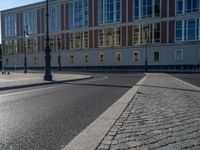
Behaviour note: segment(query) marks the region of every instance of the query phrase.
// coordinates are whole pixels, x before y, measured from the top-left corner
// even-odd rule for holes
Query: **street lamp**
[[[58,48],[58,59],[59,71],[63,70],[61,68],[61,53],[60,55],[61,44],[60,43],[61,41],[59,39],[59,41],[58,45],[59,43]]]
[[[51,68],[51,61],[50,63],[51,58],[50,54],[49,39],[49,13],[48,8],[49,10],[48,5],[48,0],[46,0],[46,41],[45,56],[45,69],[44,80],[49,81],[53,80],[52,79]]]
[[[26,26],[24,30],[24,46],[25,44],[24,49],[24,73],[27,73],[27,57],[28,43],[28,37],[29,39],[28,30],[28,26]]]

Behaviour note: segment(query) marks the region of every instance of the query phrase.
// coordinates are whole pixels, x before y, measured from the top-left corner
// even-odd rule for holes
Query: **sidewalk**
[[[10,75],[6,74],[7,75],[3,74],[5,75],[0,74],[0,90],[12,89],[17,88],[23,87],[27,87],[41,85],[57,83],[62,82],[72,81],[76,80],[80,80],[92,78],[92,76],[83,75],[75,74],[53,74],[53,81],[44,81],[43,78],[43,74],[41,73],[26,73],[28,74],[20,73],[11,73]]]
[[[146,78],[143,83],[132,88],[138,87],[137,91],[128,101],[127,99],[130,95],[130,90],[123,96],[123,100],[127,107],[123,111],[118,119],[116,119],[110,128],[101,130],[104,136],[96,138],[96,147],[92,147],[91,142],[87,142],[92,136],[94,141],[96,136],[101,135],[95,133],[95,130],[100,130],[99,127],[94,127],[96,121],[67,145],[64,149],[97,149],[101,150],[114,149],[112,150],[120,149],[153,150],[178,150],[183,149],[196,150],[200,150],[200,88],[197,87],[175,78],[169,75],[165,74],[152,73],[146,75]],[[100,124],[110,121],[108,115],[109,110],[104,114],[100,115],[101,121],[97,119]],[[113,108],[111,107],[116,112],[121,110],[119,109]],[[117,101],[123,101],[121,99]],[[107,129],[107,132],[103,131]],[[84,145],[88,146],[83,147]]]

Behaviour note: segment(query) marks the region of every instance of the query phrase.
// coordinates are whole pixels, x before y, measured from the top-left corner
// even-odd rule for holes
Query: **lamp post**
[[[24,73],[27,73],[27,54],[28,46],[28,42],[27,41],[29,37],[28,34],[28,26],[26,26],[24,30],[24,46],[25,44],[24,49]]]
[[[59,71],[63,70],[61,68],[61,59],[60,48],[62,47],[59,47],[58,54],[58,59]]]
[[[49,13],[48,8],[49,10],[48,5],[48,0],[46,0],[46,41],[45,56],[45,69],[44,80],[49,81],[53,80],[52,79],[51,68],[51,61],[50,63],[51,58],[50,54],[49,39]]]
[[[147,54],[148,56],[147,51],[149,39],[149,34],[148,29],[145,29],[145,33],[147,37],[146,38],[145,43],[146,41],[145,46],[145,72],[148,72],[148,59],[147,56],[148,58]]]

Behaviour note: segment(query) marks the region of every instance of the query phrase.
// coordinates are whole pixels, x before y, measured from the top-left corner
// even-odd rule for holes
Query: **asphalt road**
[[[196,86],[200,87],[200,73],[178,73],[180,74],[173,73],[175,74],[170,74],[173,75],[175,77],[187,82],[188,82]]]
[[[51,85],[41,86],[29,88],[4,91],[0,91],[0,150],[60,150],[108,108],[136,83],[142,78],[143,74],[103,74],[91,73],[94,75],[94,79]]]

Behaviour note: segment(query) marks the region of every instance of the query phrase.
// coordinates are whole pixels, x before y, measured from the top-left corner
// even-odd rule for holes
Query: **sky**
[[[8,9],[13,8],[20,6],[21,6],[34,3],[36,2],[45,1],[43,0],[0,0],[0,11]],[[1,42],[1,25],[0,27],[0,44]],[[1,24],[1,19],[0,22]]]

